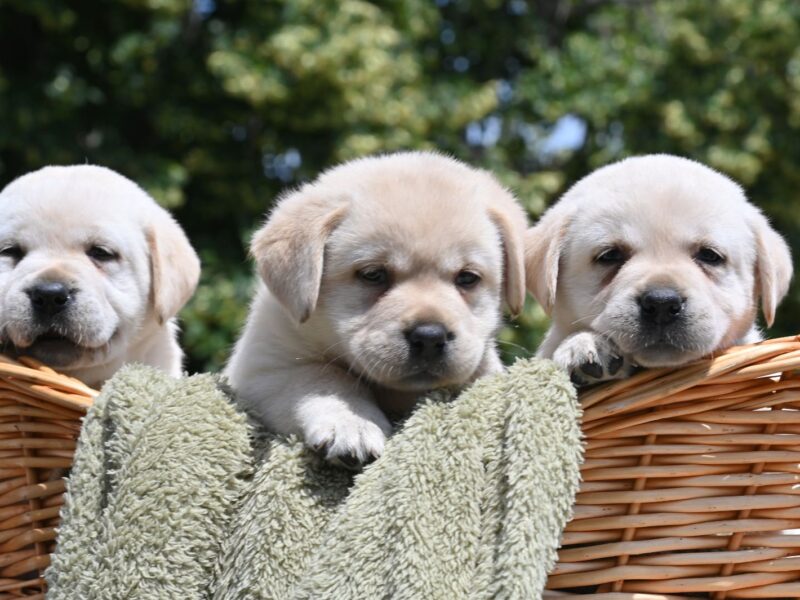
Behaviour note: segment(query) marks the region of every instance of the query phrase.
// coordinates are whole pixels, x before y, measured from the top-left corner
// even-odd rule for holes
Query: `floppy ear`
[[[767,220],[762,214],[758,213],[753,220],[753,227],[756,239],[756,260],[755,269],[757,293],[761,299],[762,310],[768,327],[772,326],[777,306],[786,294],[792,277],[793,269],[792,260],[789,248],[785,241],[769,224]]]
[[[196,289],[200,274],[200,261],[184,232],[177,222],[167,215],[160,215],[145,231],[150,254],[151,280],[151,300],[158,322],[162,324],[176,315],[191,297]]]
[[[556,298],[559,266],[563,242],[570,219],[569,213],[563,210],[550,209],[535,226],[527,230],[525,237],[525,267],[527,288],[541,305],[547,315],[551,315]]]
[[[493,206],[489,208],[489,216],[499,230],[502,242],[504,255],[504,295],[510,312],[515,316],[521,312],[524,306],[526,292],[525,283],[524,252],[524,240],[523,242],[525,217],[521,209],[514,205],[513,210],[521,214],[515,215],[504,207]],[[513,217],[522,217],[517,220]]]
[[[325,244],[329,235],[341,221],[347,209],[341,198],[333,199],[310,187],[306,187],[283,198],[260,230],[255,233],[250,246],[251,253],[256,260],[259,273],[271,292],[299,323],[306,321],[316,306],[322,277]]]

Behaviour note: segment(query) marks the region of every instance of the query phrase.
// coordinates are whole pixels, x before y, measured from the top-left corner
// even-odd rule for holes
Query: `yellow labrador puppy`
[[[728,178],[696,162],[669,155],[651,155],[624,160],[598,170],[576,183],[526,235],[526,263],[529,288],[554,321],[539,351],[539,356],[550,357],[571,373],[577,385],[627,376],[635,366],[651,367],[676,366],[729,346],[761,339],[755,321],[759,297],[767,325],[772,324],[777,305],[787,291],[792,274],[792,260],[787,245],[757,208],[748,203],[741,188]]]
[[[296,433],[330,460],[354,466],[380,456],[391,426],[384,411],[407,411],[419,395],[434,388],[457,389],[483,375],[503,370],[493,340],[500,325],[503,298],[514,313],[521,309],[525,294],[523,249],[526,215],[513,196],[487,173],[433,153],[402,153],[353,161],[326,172],[314,182],[282,197],[264,226],[255,234],[251,248],[263,281],[254,298],[248,321],[227,368],[227,375],[247,407],[270,428],[284,434]]]
[[[0,340],[6,352],[33,357],[92,386],[99,386],[124,363],[136,361],[158,367],[174,375],[180,375],[182,353],[176,341],[176,327],[173,318],[193,293],[199,277],[199,261],[180,226],[135,183],[104,167],[86,165],[62,167],[47,167],[18,178],[0,191]]]

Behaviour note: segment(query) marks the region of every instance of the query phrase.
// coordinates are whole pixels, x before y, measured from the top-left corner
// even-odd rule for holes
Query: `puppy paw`
[[[567,337],[558,347],[554,353],[553,359],[557,364],[568,372],[572,381],[577,387],[581,387],[604,381],[627,378],[638,368],[630,359],[623,354],[613,341],[591,332],[580,332]]]
[[[384,418],[378,422],[354,414],[344,415],[339,414],[335,418],[321,417],[308,427],[305,435],[306,443],[330,463],[350,469],[356,470],[380,457],[383,451],[386,438],[391,430],[389,422]]]

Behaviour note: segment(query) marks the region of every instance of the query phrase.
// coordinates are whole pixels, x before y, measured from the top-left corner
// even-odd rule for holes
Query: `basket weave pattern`
[[[16,361],[0,356],[0,600],[15,598],[44,598],[45,584],[42,574],[49,563],[49,555],[54,546],[65,484],[64,476],[71,465],[82,418],[97,393],[77,380],[61,375],[31,359]]]
[[[648,370],[628,380],[589,390],[581,395],[586,450],[581,489],[576,501],[574,516],[563,535],[559,561],[548,582],[545,598],[579,597],[583,600],[651,600],[761,598],[800,598],[800,530],[800,501],[800,360],[800,336],[732,349],[716,357],[678,370]]]
[[[548,582],[545,599],[579,598],[583,600],[669,600],[753,598],[800,598],[800,531],[800,498],[800,336],[730,350],[717,357],[677,370],[650,370],[626,380],[582,393],[586,457],[574,517],[563,534],[560,558]],[[0,358],[0,598],[44,598],[45,584],[42,575],[54,546],[67,469],[71,466],[81,420],[97,392],[32,360]]]

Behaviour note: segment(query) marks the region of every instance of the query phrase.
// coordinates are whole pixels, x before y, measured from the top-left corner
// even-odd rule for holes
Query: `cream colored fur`
[[[191,296],[199,278],[199,260],[179,225],[138,186],[114,171],[98,166],[47,167],[17,178],[0,193],[0,337],[7,351],[34,357],[93,386],[99,386],[126,362],[138,362],[158,367],[176,376],[181,372],[182,353],[176,341],[175,315]],[[71,290],[71,305],[49,324],[39,321],[31,307],[30,289],[41,282],[61,282]],[[99,260],[89,255],[99,247],[115,255],[109,260]],[[63,336],[61,341],[45,341],[47,334]]]
[[[251,248],[263,281],[254,297],[248,321],[225,372],[245,405],[275,432],[299,434],[308,444],[324,451],[329,459],[361,463],[381,454],[390,423],[384,411],[404,412],[420,394],[434,388],[457,388],[483,375],[502,370],[493,339],[500,325],[503,298],[514,313],[520,311],[525,297],[523,247],[526,216],[513,197],[488,174],[441,155],[429,153],[402,153],[353,161],[322,174],[316,181],[282,197],[264,226],[255,234]],[[427,373],[411,362],[404,332],[419,322],[441,322],[453,335],[443,362]],[[385,268],[390,278],[385,286],[370,285],[359,278],[360,270]],[[455,285],[456,276],[465,269],[480,275],[480,281],[469,290]]]
[[[669,155],[651,155],[624,160],[593,172],[570,189],[526,235],[526,264],[529,289],[554,320],[538,355],[552,358],[572,373],[589,363],[606,367],[611,360],[623,357],[627,366],[676,366],[729,346],[760,339],[754,324],[759,297],[767,325],[773,322],[776,307],[786,293],[793,272],[788,246],[757,208],[748,203],[741,188],[730,179],[694,161]],[[678,291],[685,300],[681,323],[659,334],[647,331],[639,318],[638,299],[645,290],[663,286]],[[625,264],[608,266],[597,259],[611,247],[621,248],[626,257]],[[578,379],[602,379],[626,376],[631,369],[622,367],[613,374],[589,369],[593,376],[578,372]],[[705,248],[711,248],[725,259],[721,264],[706,264],[698,253]]]

